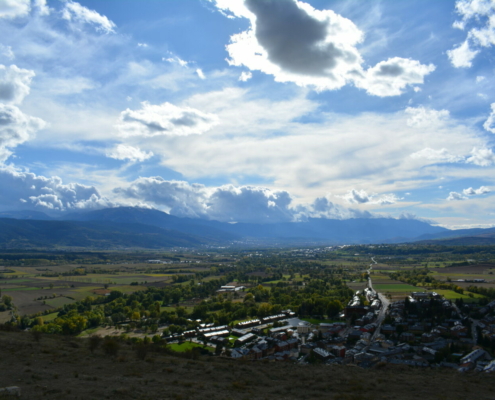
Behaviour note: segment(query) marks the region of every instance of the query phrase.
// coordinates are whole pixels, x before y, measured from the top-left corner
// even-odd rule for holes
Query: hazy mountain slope
[[[66,215],[66,219],[91,221],[90,220],[122,222],[137,222],[197,235],[212,239],[228,241],[244,238],[267,239],[293,239],[316,240],[337,243],[360,243],[397,242],[410,240],[424,234],[435,234],[448,231],[444,228],[431,226],[427,223],[416,220],[381,218],[338,220],[334,219],[310,219],[304,222],[294,222],[267,224],[260,224],[242,223],[232,224],[223,222],[198,219],[180,218],[155,210],[125,207],[90,212],[82,214],[76,214]]]
[[[240,239],[240,236],[217,228],[212,224],[208,224],[208,220],[204,225],[201,220],[197,219],[179,218],[157,210],[132,207],[118,207],[105,209],[83,213],[78,213],[68,214],[63,217],[64,220],[91,221],[109,221],[121,223],[138,223],[158,227],[164,229],[176,230],[188,234],[199,236],[217,241],[228,241]]]
[[[417,237],[416,240],[431,240],[453,238],[457,238],[469,236],[473,237],[475,236],[488,235],[495,234],[495,228],[485,228],[487,229],[479,228],[472,228],[474,229],[452,230],[447,230],[443,232],[436,233],[430,234],[425,234]]]
[[[204,239],[175,231],[161,229],[156,227],[140,224],[125,224],[106,221],[100,222],[24,220],[0,218],[0,247],[7,248],[46,247],[67,246],[101,248],[130,247],[156,248],[180,246],[193,247],[208,242]]]
[[[26,210],[21,210],[19,211],[8,211],[0,212],[0,218],[7,218],[22,219],[45,220],[53,220],[55,219],[42,212]]]

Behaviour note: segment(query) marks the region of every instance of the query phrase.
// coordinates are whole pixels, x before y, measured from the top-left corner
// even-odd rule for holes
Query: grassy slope
[[[460,374],[451,370],[414,369],[407,367],[386,367],[368,370],[354,367],[301,366],[293,364],[231,361],[206,356],[196,361],[164,354],[149,353],[145,361],[139,360],[130,346],[125,345],[116,358],[107,356],[98,348],[93,355],[87,349],[87,342],[81,339],[44,336],[38,344],[30,334],[0,332],[0,346],[2,353],[0,368],[8,373],[0,375],[0,387],[15,385],[21,387],[23,398],[34,400],[41,399],[72,399],[99,400],[107,398],[117,399],[255,399],[391,399],[493,399],[495,395],[493,384],[493,374]]]

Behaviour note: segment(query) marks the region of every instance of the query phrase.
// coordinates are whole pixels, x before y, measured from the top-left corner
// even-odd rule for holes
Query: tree
[[[118,353],[120,349],[120,343],[116,340],[118,339],[108,336],[104,338],[102,345],[102,347],[105,353],[111,356],[116,356]]]
[[[99,347],[102,341],[102,338],[98,335],[91,335],[89,339],[88,340],[89,349],[91,352],[92,353]]]
[[[12,306],[13,299],[12,297],[7,295],[3,295],[2,298],[2,302],[8,307],[6,308],[11,308]]]

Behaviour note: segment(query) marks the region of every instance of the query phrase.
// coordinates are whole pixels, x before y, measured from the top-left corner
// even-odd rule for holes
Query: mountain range
[[[442,242],[460,244],[466,240],[471,244],[495,244],[495,228],[489,229],[450,230],[413,219],[373,218],[358,218],[341,220],[310,218],[305,221],[264,224],[244,223],[230,223],[200,219],[180,218],[157,210],[132,207],[119,207],[86,212],[69,213],[60,218],[55,218],[41,212],[31,211],[0,212],[0,248],[51,247],[125,248],[132,247],[153,248],[180,247],[196,247],[204,245],[212,245],[221,246],[234,243],[266,244],[270,245],[323,244],[333,245],[344,244],[399,243],[407,242],[438,243]]]

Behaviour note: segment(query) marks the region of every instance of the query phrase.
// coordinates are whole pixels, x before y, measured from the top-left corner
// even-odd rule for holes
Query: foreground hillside
[[[344,399],[493,399],[495,395],[494,379],[493,375],[479,373],[461,374],[451,370],[432,370],[390,367],[366,370],[355,367],[302,366],[293,364],[231,361],[203,355],[195,360],[163,353],[148,353],[143,361],[130,345],[123,344],[117,355],[111,356],[104,353],[100,346],[91,354],[87,341],[70,337],[42,336],[39,342],[29,333],[0,331],[0,368],[3,372],[0,376],[0,387],[19,386],[24,399],[169,399],[315,399],[319,398]]]

